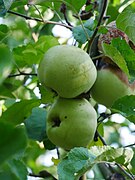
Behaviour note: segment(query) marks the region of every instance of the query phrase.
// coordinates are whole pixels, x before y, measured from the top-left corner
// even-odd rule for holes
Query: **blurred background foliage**
[[[37,127],[37,124],[43,124],[45,119],[41,118],[41,113],[46,114],[46,108],[52,100],[54,95],[47,92],[42,93],[42,88],[38,82],[37,73],[37,67],[45,52],[51,47],[58,44],[73,44],[77,42],[74,38],[75,34],[72,33],[71,28],[86,22],[86,20],[80,21],[77,15],[81,7],[85,4],[85,0],[72,1],[68,0],[65,1],[67,5],[65,10],[60,1],[24,0],[25,1],[14,0],[10,7],[10,0],[5,4],[0,1],[0,16],[0,54],[3,53],[0,57],[0,114],[1,116],[0,127],[4,131],[0,130],[0,147],[5,146],[4,145],[4,137],[9,144],[6,144],[8,147],[5,153],[4,162],[1,167],[0,174],[0,179],[20,179],[24,180],[27,176],[27,172],[35,174],[39,174],[40,171],[45,170],[49,173],[48,177],[52,179],[51,174],[56,177],[56,169],[58,154],[57,150],[54,145],[50,143],[46,136],[43,128],[41,134],[41,127]],[[104,138],[107,144],[116,147],[121,147],[126,146],[135,142],[135,125],[118,114],[117,114],[105,119],[99,127],[99,131]],[[114,21],[122,10],[131,5],[135,11],[135,2],[132,0],[109,0],[106,15],[108,18],[104,20],[108,22]],[[95,7],[91,6],[87,7],[91,10],[91,16],[98,15],[100,7],[100,1],[91,1],[95,3]],[[98,167],[94,167],[92,172],[88,174],[90,178],[93,177],[94,172],[96,177],[100,179],[103,177]],[[99,114],[110,111],[103,106],[98,104],[97,109]],[[135,162],[133,157],[131,164],[131,169],[132,173],[135,173]],[[91,145],[100,145],[103,143],[99,140]],[[0,154],[4,154],[4,149],[0,148]],[[60,148],[61,156],[66,153]],[[39,106],[44,108],[44,112],[40,109],[36,110]],[[29,124],[29,119],[35,122],[34,124]],[[28,126],[33,130],[29,131]],[[59,22],[63,26],[58,26]],[[37,134],[32,134],[35,130]],[[36,113],[37,118],[34,119]],[[131,148],[135,151],[134,147]],[[40,105],[42,101],[42,106]]]

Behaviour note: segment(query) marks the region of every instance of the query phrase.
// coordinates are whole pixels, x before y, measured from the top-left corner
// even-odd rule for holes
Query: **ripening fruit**
[[[56,92],[60,96],[66,98],[72,98],[76,97],[81,94],[84,93],[88,92],[89,90],[93,85],[96,79],[97,73],[95,66],[91,59],[87,53],[81,49],[74,46],[64,45],[58,45],[49,49],[45,54],[44,58],[41,62],[39,66],[38,72],[38,76],[41,83],[46,87]]]
[[[67,150],[68,150],[75,147],[81,147],[79,146],[85,147],[93,140],[97,125],[97,114],[95,110],[89,102],[85,99],[72,99],[58,98],[54,104],[52,106],[48,114],[47,121],[47,133],[48,137],[55,145],[63,148]]]
[[[130,84],[128,80],[128,78],[118,67],[112,66],[110,64],[110,66],[102,68],[103,69],[98,70],[97,77],[97,79],[94,85],[91,90],[91,94],[94,99],[95,100],[99,103],[104,105],[107,107],[111,107],[114,102],[118,99],[124,96],[129,95],[133,95],[135,91],[135,80],[134,82]]]

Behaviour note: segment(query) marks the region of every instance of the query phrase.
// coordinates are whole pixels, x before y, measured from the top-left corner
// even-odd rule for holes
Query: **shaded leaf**
[[[45,149],[50,150],[52,150],[56,148],[56,144],[55,146],[48,138],[46,134],[44,141],[43,142]]]
[[[24,129],[25,128],[20,127],[16,127],[16,128],[9,124],[8,123],[0,122],[0,138],[1,136],[0,141],[0,164],[1,164],[11,156],[21,152],[26,148],[27,142],[26,135]]]
[[[8,88],[4,86],[4,85],[3,83],[0,87],[0,99],[1,99],[5,98],[3,99],[11,98],[15,98],[15,97],[12,93],[11,89],[8,89]]]
[[[14,103],[14,104],[7,109],[3,114],[1,118],[1,120],[10,122],[11,123],[15,125],[22,123],[24,120],[25,119],[29,116],[33,108],[39,106],[40,104],[40,100],[36,99],[34,101],[34,99],[32,100],[23,100],[19,102]]]
[[[8,161],[8,166],[9,166],[12,173],[15,174],[18,179],[21,180],[27,179],[27,173],[28,175],[27,169],[23,162],[20,160],[12,159]]]
[[[8,37],[10,31],[9,30],[8,26],[7,26],[3,24],[1,24],[0,27],[0,39],[1,43],[6,37]]]
[[[41,96],[41,101],[43,104],[52,103],[53,102],[55,97],[56,97],[56,93],[52,91],[50,91],[41,85],[39,85],[39,88]]]
[[[40,142],[44,140],[45,139],[46,129],[46,122],[45,124],[46,118],[46,110],[42,108],[36,107],[32,109],[32,114],[26,119],[24,123],[25,123],[25,125],[27,132],[29,138],[36,140]]]
[[[3,17],[9,9],[14,1],[15,0],[1,0],[0,3],[0,16],[2,16]]]
[[[72,30],[74,38],[80,43],[82,44],[86,42],[88,40],[90,40],[88,39],[92,36],[96,23],[93,19],[91,19],[87,20],[83,25],[85,27],[82,27],[82,25],[79,25],[75,27],[74,26]]]
[[[112,109],[113,112],[118,113],[119,113],[126,118],[132,122],[135,123],[135,96],[133,95],[129,96],[126,96],[121,98],[114,102],[114,103],[111,109]]]

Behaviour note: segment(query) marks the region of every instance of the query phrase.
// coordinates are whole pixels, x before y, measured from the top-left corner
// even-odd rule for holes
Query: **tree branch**
[[[21,75],[26,76],[37,76],[37,74],[35,73],[29,73],[21,72],[17,74],[11,74],[7,77],[10,78],[12,77],[23,76]]]
[[[44,23],[45,24],[51,24],[63,26],[71,30],[72,30],[72,27],[63,23],[61,23],[53,21],[48,21],[38,18],[32,17],[22,14],[20,14],[20,13],[9,10],[7,12],[11,14],[13,14],[21,17],[26,19],[27,20],[33,20]]]
[[[103,4],[100,15],[97,25],[91,38],[88,43],[87,53],[90,53],[90,49],[91,45],[92,44],[95,37],[98,31],[98,29],[102,21],[107,5],[108,0],[107,2],[107,0],[102,0],[102,4]]]
[[[56,178],[54,177],[48,172],[44,170],[42,171],[40,171],[39,174],[29,173],[28,176],[34,177],[45,178],[43,179],[48,178],[49,178],[49,177],[53,179],[54,180],[56,180]]]
[[[124,148],[129,147],[135,146],[135,143],[134,143],[132,144],[131,144],[124,146]]]
[[[96,129],[95,137],[99,137],[99,138],[103,144],[103,145],[107,145],[107,144],[103,138],[97,130]]]

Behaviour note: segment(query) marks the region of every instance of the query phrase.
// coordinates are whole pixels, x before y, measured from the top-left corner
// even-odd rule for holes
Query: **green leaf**
[[[58,42],[56,38],[52,36],[41,36],[37,42],[32,44],[33,43],[30,43],[25,46],[14,48],[13,52],[14,54],[14,58],[16,62],[19,65],[17,66],[21,66],[37,64],[41,61],[43,57],[45,52],[50,48],[53,46],[58,45]]]
[[[17,1],[15,0],[12,4],[10,9],[16,8],[22,6],[23,6],[28,4],[28,0],[22,0],[24,1],[18,0]]]
[[[12,173],[15,174],[18,179],[21,180],[27,179],[27,173],[28,175],[27,169],[23,162],[20,160],[12,159],[8,161],[8,166],[9,166]]]
[[[41,101],[43,104],[52,103],[53,102],[55,97],[56,97],[56,93],[45,88],[44,86],[40,85],[39,84],[39,88],[41,96]]]
[[[69,179],[71,180],[75,180],[79,179],[78,176],[79,178],[82,174],[78,172],[84,169],[87,171],[86,169],[85,169],[87,165],[89,160],[91,163],[92,164],[94,160],[96,157],[96,156],[90,153],[89,153],[87,148],[79,147],[81,148],[75,148],[71,150],[68,154],[68,156],[58,164],[58,174],[59,180]]]
[[[56,144],[55,146],[48,138],[46,134],[44,141],[43,142],[45,149],[50,150],[52,150],[56,148]]]
[[[90,19],[88,20],[83,24],[84,27],[81,26],[83,25],[77,25],[79,26],[73,27],[73,28],[72,30],[74,38],[80,43],[83,44],[92,36],[96,23],[97,22],[92,19]]]
[[[112,40],[112,44],[120,53],[126,62],[129,72],[129,73],[133,80],[134,78],[135,80],[135,53],[126,42],[126,41],[119,38],[116,38]]]
[[[131,96],[126,96],[121,98],[114,102],[114,103],[111,109],[112,109],[112,112],[119,113],[126,118],[132,122],[135,123],[135,96],[133,95],[129,95]]]
[[[104,54],[113,60],[113,62],[115,62],[123,72],[125,72],[128,76],[129,78],[129,72],[124,58],[121,53],[117,50],[118,49],[114,47],[113,44],[109,44],[103,43],[102,46],[104,53]]]
[[[34,101],[34,99],[32,100],[23,100],[19,102],[14,103],[14,104],[7,109],[3,114],[1,118],[1,120],[9,122],[15,125],[22,123],[24,120],[25,119],[30,115],[33,108],[39,106],[40,104],[40,100],[36,99]]]
[[[26,119],[24,123],[25,123],[26,128],[27,132],[29,138],[36,140],[40,142],[44,140],[45,139],[46,129],[46,122],[45,124],[46,118],[46,110],[42,108],[36,107],[32,109],[32,114]]]
[[[8,89],[8,88],[4,86],[4,82],[0,87],[0,99],[1,99],[5,98],[3,99],[11,98],[15,98],[15,97],[12,93],[11,89]]]
[[[131,41],[135,44],[135,30],[134,32],[135,26],[135,10],[133,8],[129,7],[127,8],[123,11],[123,12],[119,14],[116,20],[116,24],[119,29],[126,33]]]
[[[26,135],[24,129],[25,128],[19,127],[14,127],[10,124],[2,122],[0,122],[0,138],[1,136],[0,141],[0,164],[1,164],[5,161],[11,156],[21,152],[26,148],[27,142]]]
[[[91,147],[90,151],[91,150],[96,156],[97,154],[96,160],[95,158],[95,163],[108,162],[116,162],[120,164],[121,164],[126,167],[130,162],[133,157],[133,151],[129,149],[119,148],[115,149],[115,148],[108,146],[98,147],[94,146],[96,147]]]
[[[63,2],[66,2],[70,4],[76,11],[79,11],[86,2],[86,0],[66,0]]]
[[[2,83],[7,76],[8,76],[12,69],[12,55],[8,47],[4,44],[0,44],[0,84],[2,84]]]
[[[92,169],[94,165],[104,162],[111,163],[116,162],[121,164],[126,167],[130,162],[133,157],[133,151],[129,149],[119,148],[116,149],[112,147],[108,146],[100,146],[102,147],[93,146],[89,150],[85,148],[79,147],[81,148],[75,148],[73,149],[68,153],[66,158],[61,161],[58,165],[58,174],[59,180],[69,179],[72,180],[77,180],[87,171]]]
[[[1,24],[0,27],[0,40],[1,42],[6,38],[8,37],[10,31],[9,30],[8,26],[7,26],[3,24]]]
[[[4,17],[2,16],[4,16],[11,6],[14,0],[0,0],[0,16]]]

